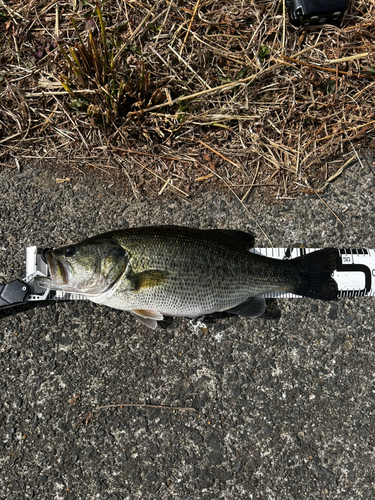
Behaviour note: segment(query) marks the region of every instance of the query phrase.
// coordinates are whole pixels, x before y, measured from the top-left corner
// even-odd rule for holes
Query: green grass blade
[[[69,47],[70,52],[74,60],[76,66],[73,65],[73,69],[75,74],[79,80],[82,86],[86,87],[85,83],[84,76],[83,78],[84,72],[82,66],[76,52],[77,48]]]
[[[68,80],[64,75],[60,75],[59,78],[59,80],[64,89],[71,95],[74,97],[76,97],[74,92],[71,89],[68,84],[66,80]]]
[[[79,32],[74,18],[72,16],[70,19],[72,23],[77,36],[81,45],[84,45],[81,37]]]
[[[96,45],[95,40],[93,37],[91,30],[89,32],[89,42],[93,55],[93,63],[95,67],[95,74],[96,80],[100,85],[104,84],[104,80],[103,69],[102,61]]]
[[[103,47],[104,49],[105,61],[104,68],[105,74],[108,74],[108,59],[107,44],[107,40],[105,30],[105,25],[100,6],[98,2],[96,2],[96,11],[99,19],[101,31]]]

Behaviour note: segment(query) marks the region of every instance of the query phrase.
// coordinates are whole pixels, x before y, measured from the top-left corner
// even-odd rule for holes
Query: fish
[[[95,303],[130,312],[139,320],[153,330],[165,316],[194,318],[224,311],[246,318],[254,318],[262,315],[266,307],[264,295],[269,292],[289,292],[314,299],[335,300],[338,296],[338,286],[332,275],[338,264],[338,251],[330,247],[289,260],[273,259],[248,251],[254,247],[255,239],[252,233],[229,229],[198,229],[180,226],[143,226],[116,230],[95,236],[76,244],[45,250],[44,257],[50,271],[50,276],[36,278],[40,286],[47,289],[79,294]]]

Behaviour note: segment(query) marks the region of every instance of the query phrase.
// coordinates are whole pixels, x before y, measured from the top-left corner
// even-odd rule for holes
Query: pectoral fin
[[[265,300],[263,296],[255,296],[257,297],[252,297],[246,301],[232,308],[227,310],[227,312],[238,315],[238,316],[248,318],[252,318],[260,316],[265,312],[266,305]]]
[[[159,270],[148,270],[129,276],[128,279],[130,282],[133,291],[138,291],[142,289],[157,286],[161,284],[168,278],[169,274],[167,271]]]
[[[147,310],[137,309],[139,310],[134,310],[130,312],[139,320],[139,321],[147,326],[152,329],[156,329],[157,325],[157,321],[163,320],[163,316],[160,312],[152,310]]]

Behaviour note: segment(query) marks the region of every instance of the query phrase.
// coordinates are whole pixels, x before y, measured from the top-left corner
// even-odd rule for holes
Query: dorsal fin
[[[207,234],[209,231],[214,236],[216,232],[217,237],[224,239],[233,245],[240,247],[246,250],[249,250],[254,247],[255,243],[255,238],[253,234],[244,232],[239,230],[223,229],[213,229],[211,230],[206,230]]]
[[[164,226],[159,226],[167,229],[174,230],[178,233],[179,232],[185,232],[188,234],[200,233],[204,233],[211,238],[216,241],[222,241],[240,248],[247,250],[249,250],[254,247],[255,243],[255,238],[253,233],[249,233],[242,231],[238,230],[224,229],[197,229],[181,226],[169,225]]]

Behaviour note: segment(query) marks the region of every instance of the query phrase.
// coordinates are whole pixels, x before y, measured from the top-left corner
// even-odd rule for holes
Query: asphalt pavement
[[[374,321],[375,298],[357,298],[328,303],[306,299],[281,299],[269,303],[265,317],[249,320],[232,317],[214,317],[197,324],[185,319],[174,319],[151,331],[129,314],[82,301],[46,304],[0,312],[0,498],[9,500],[28,499],[218,500],[257,499],[277,500],[306,499],[375,499],[375,436],[374,413],[375,370]],[[24,248],[32,244],[42,247],[68,244],[111,229],[148,224],[181,224],[204,228],[224,227],[255,232],[257,246],[269,246],[265,233],[275,246],[349,247],[375,248],[375,193],[374,159],[367,153],[344,171],[321,195],[308,194],[267,207],[255,193],[248,199],[251,216],[228,194],[204,193],[189,201],[167,199],[139,202],[126,196],[116,186],[67,173],[71,181],[58,184],[49,170],[21,164],[21,172],[4,167],[0,172],[0,283],[24,276]],[[146,404],[152,407],[126,406],[99,407],[117,405]]]

